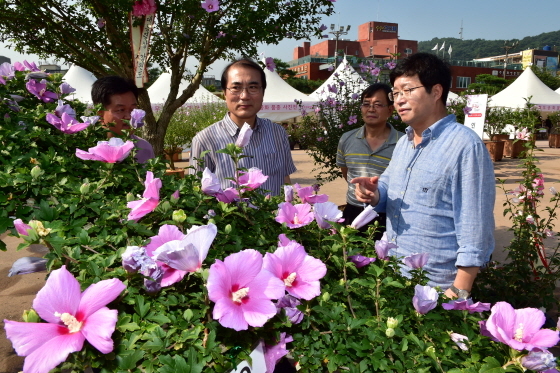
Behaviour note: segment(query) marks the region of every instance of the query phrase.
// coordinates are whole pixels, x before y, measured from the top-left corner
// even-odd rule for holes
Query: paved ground
[[[17,252],[16,248],[20,241],[13,237],[4,236],[0,237],[8,246],[8,252],[0,252],[0,277],[2,285],[0,289],[0,319],[20,320],[23,310],[31,307],[32,300],[43,285],[45,277],[44,273],[17,276],[8,278],[7,273],[13,262],[22,256],[41,256],[41,250],[37,248]],[[544,151],[536,153],[540,161],[539,165],[545,177],[546,199],[550,196],[548,188],[553,185],[560,191],[560,149],[550,149],[546,141],[537,141],[537,146]],[[493,258],[500,261],[506,260],[503,248],[511,240],[512,234],[508,232],[509,224],[508,220],[503,217],[503,204],[506,196],[498,189],[497,198],[494,211],[496,220],[496,251]],[[10,342],[6,339],[2,321],[0,328],[0,373],[14,373],[21,370],[23,359],[14,355]],[[292,175],[292,182],[306,186],[315,183],[312,170],[314,166],[310,157],[303,150],[293,150],[292,155],[298,171]],[[520,175],[519,160],[513,159],[505,159],[494,164],[496,177],[500,179],[506,179],[505,186],[510,189],[515,188],[519,180]],[[346,186],[344,180],[340,179],[322,186],[321,193],[329,194],[330,200],[340,205],[345,203]],[[554,239],[547,239],[547,247],[555,246]],[[556,224],[558,230],[560,226]]]

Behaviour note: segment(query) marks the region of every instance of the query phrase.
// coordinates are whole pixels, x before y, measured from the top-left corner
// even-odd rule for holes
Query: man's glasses
[[[249,95],[255,95],[261,92],[261,86],[257,85],[251,85],[247,87],[237,86],[235,86],[227,88],[231,94],[235,95],[237,95],[235,96],[243,94],[241,93],[246,90]]]
[[[399,92],[400,91],[395,92],[395,91],[389,93],[388,96],[390,100],[390,101],[394,101],[401,95],[408,98],[411,97],[412,92],[415,90],[425,86],[416,86],[418,87],[414,87],[407,89],[403,89],[403,90]]]
[[[361,104],[361,108],[365,110],[370,110],[368,109],[372,108],[376,110],[379,110],[388,106],[389,105],[377,103],[371,104],[367,102],[365,102]]]

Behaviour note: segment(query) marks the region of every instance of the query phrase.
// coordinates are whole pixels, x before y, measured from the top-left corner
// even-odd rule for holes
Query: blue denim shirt
[[[458,266],[466,267],[481,266],[488,261],[494,249],[494,227],[495,179],[493,165],[485,145],[474,131],[456,122],[455,115],[449,115],[431,126],[422,133],[422,141],[414,147],[412,127],[406,129],[407,134],[397,144],[390,164],[380,178],[379,185],[380,202],[376,207],[377,211],[387,213],[387,237],[398,245],[398,249],[392,249],[391,254],[401,258],[414,253],[429,252],[430,257],[425,269],[429,271],[430,286],[440,285],[444,290],[454,282]]]

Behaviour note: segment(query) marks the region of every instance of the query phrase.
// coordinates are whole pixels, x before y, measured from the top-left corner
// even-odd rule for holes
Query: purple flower
[[[479,302],[473,303],[472,299],[467,299],[465,300],[453,300],[447,303],[442,303],[442,307],[447,310],[466,310],[470,313],[487,311],[490,310],[490,303],[483,303]]]
[[[508,345],[512,348],[520,351],[524,349],[530,351],[536,348],[545,349],[556,345],[560,339],[557,331],[541,328],[545,321],[545,316],[543,312],[534,308],[527,308],[516,310],[506,302],[498,302],[491,308],[491,314],[485,326],[489,334],[499,341]]]
[[[32,227],[24,223],[23,222],[21,219],[18,219],[14,220],[14,226],[16,230],[20,236],[28,236],[28,231],[33,229]]]
[[[415,287],[415,294],[412,300],[413,305],[417,312],[421,314],[426,314],[431,310],[436,307],[439,295],[435,289],[429,286],[422,286],[417,284]]]
[[[6,62],[5,62],[0,65],[0,79],[4,80],[3,81],[3,84],[5,84],[4,78],[6,80],[10,80],[14,78],[15,76],[15,72],[14,68],[10,63]]]
[[[370,204],[353,220],[353,221],[350,226],[355,229],[359,229],[367,224],[379,215],[377,213]]]
[[[392,61],[385,64],[385,65],[387,68],[391,70],[395,68],[397,64],[396,62]]]
[[[152,171],[147,171],[144,184],[145,186],[145,190],[140,200],[127,202],[127,207],[131,209],[127,219],[137,221],[141,218],[154,210],[159,203],[159,191],[162,186],[161,178],[154,178]]]
[[[268,178],[268,176],[264,175],[260,169],[253,167],[246,171],[240,171],[237,183],[241,188],[249,190],[253,190],[261,186]]]
[[[60,84],[59,89],[62,95],[63,94],[69,94],[76,91],[77,90],[68,84],[69,83],[64,82]]]
[[[46,270],[47,259],[40,258],[36,257],[22,257],[13,262],[12,266],[8,272],[8,277],[11,277],[17,275],[27,274],[34,273]]]
[[[334,84],[328,84],[327,87],[329,92],[336,93],[334,94],[338,93],[338,87]]]
[[[353,100],[357,100],[360,96],[358,93],[354,93],[351,95],[351,99]]]
[[[158,263],[154,261],[154,256],[154,252],[160,247],[169,242],[176,241],[182,241],[186,236],[176,227],[178,226],[164,224],[160,228],[157,235],[150,238],[150,243],[145,248],[146,255],[155,263],[155,266],[146,261],[146,271],[141,271],[145,276],[149,276],[149,272],[153,268],[159,267],[162,272],[161,277],[159,281],[162,287],[167,287],[181,280],[187,273],[188,271],[178,270],[171,267],[162,262]]]
[[[284,190],[285,202],[292,202],[294,197],[293,188],[293,186],[289,185],[284,185]]]
[[[556,359],[553,354],[546,350],[537,349],[530,352],[525,356],[521,358],[521,363],[524,368],[540,372],[545,371],[556,367]]]
[[[276,66],[273,58],[271,57],[267,57],[265,60],[265,64],[267,69],[272,72],[275,70]]]
[[[64,100],[58,100],[58,103],[56,108],[55,109],[55,114],[57,117],[61,117],[65,113],[75,118],[76,114],[75,110],[68,104],[64,104]],[[48,113],[47,116],[48,118]]]
[[[44,79],[39,82],[35,79],[31,79],[26,83],[26,87],[29,92],[34,95],[40,100],[46,103],[53,102],[59,97],[56,93],[46,90],[47,83]]]
[[[276,277],[283,281],[287,292],[291,295],[301,299],[310,300],[319,295],[320,295],[320,279],[326,275],[326,265],[319,259],[313,258],[307,254],[303,246],[295,241],[291,241],[285,246],[279,246],[274,253],[266,253],[264,260],[263,267]]]
[[[265,357],[266,373],[273,373],[277,362],[284,356],[289,352],[286,348],[286,344],[293,341],[292,337],[283,332],[280,335],[280,340],[278,344],[274,346],[265,346],[264,359]]]
[[[249,144],[251,136],[253,132],[253,131],[248,123],[244,123],[239,132],[235,145],[243,148]]]
[[[113,341],[111,337],[114,331],[117,320],[117,311],[108,309],[106,305],[116,299],[126,286],[118,279],[103,280],[90,286],[82,293],[80,289],[80,284],[63,265],[60,269],[52,271],[43,288],[38,292],[33,304],[33,308],[46,323],[19,322],[4,320],[6,333],[18,355],[26,357],[23,370],[27,372],[48,372],[67,359],[69,354],[81,350],[86,339],[95,348],[105,355],[113,350]]]
[[[349,256],[348,259],[354,263],[357,268],[360,268],[365,266],[368,265],[376,260],[376,258],[363,256],[361,255],[352,255],[354,256]]]
[[[468,351],[468,347],[465,342],[465,341],[469,341],[468,337],[457,333],[450,333],[450,337],[453,342],[462,350],[464,351]]]
[[[324,31],[327,30],[327,26],[324,24],[322,24],[319,28],[320,31]]]
[[[403,259],[403,263],[407,266],[413,269],[419,269],[423,267],[427,264],[429,257],[429,253],[425,252],[427,253],[416,253],[409,256],[407,256]]]
[[[123,142],[122,139],[113,137],[107,141],[99,141],[96,147],[89,148],[87,152],[80,149],[76,149],[76,156],[81,159],[86,160],[92,160],[101,161],[107,163],[113,163],[120,162],[126,158],[134,147],[134,143],[130,141]]]
[[[209,13],[211,13],[219,10],[220,8],[220,4],[219,0],[204,0],[201,5],[203,9],[204,9]]]
[[[144,124],[145,111],[140,109],[133,109],[131,113],[130,114],[130,126],[133,128],[139,128],[145,125]]]
[[[226,33],[222,31],[219,31],[216,37],[216,39],[218,39],[226,36]]]
[[[128,246],[124,253],[121,255],[123,268],[129,273],[134,273],[138,272],[145,273],[149,267],[152,267],[158,265],[146,254],[146,250],[144,247],[134,246]]]
[[[309,224],[313,221],[314,217],[311,211],[311,205],[306,203],[293,205],[287,202],[283,202],[278,205],[279,207],[278,213],[275,219],[278,223],[286,223],[288,227],[292,229],[301,227]]]
[[[296,307],[302,304],[298,299],[291,295],[288,294],[283,297],[279,299],[279,300],[276,304],[277,309],[277,313],[280,313],[282,309],[285,311],[287,317],[292,324],[298,324],[302,321],[304,316],[303,312]]]
[[[217,193],[222,192],[219,180],[217,176],[213,173],[206,167],[203,172],[201,183],[201,188],[202,192],[206,194],[214,197]]]
[[[375,243],[375,249],[379,260],[388,260],[388,258],[389,250],[393,248],[399,247],[395,244],[389,241],[388,240],[387,236],[387,232],[384,232],[382,237],[381,240],[377,240]]]
[[[215,196],[217,200],[222,202],[229,203],[230,203],[240,198],[237,190],[234,188],[227,188],[227,189],[218,192]]]
[[[349,118],[349,119],[347,123],[350,125],[357,123],[357,115],[351,115]]]
[[[316,203],[313,207],[314,215],[318,226],[323,229],[327,229],[333,226],[328,222],[341,222],[345,220],[342,217],[342,212],[335,203],[331,202],[325,202],[321,203]]]
[[[162,284],[164,273],[163,269],[157,265],[148,268],[146,272],[142,274],[146,277],[144,280],[144,286],[147,292],[153,294],[159,292],[163,286]]]
[[[303,203],[307,203],[311,204],[327,202],[328,200],[328,195],[324,194],[319,195],[315,194],[315,190],[312,186],[304,187],[300,187],[297,183],[293,185],[296,190],[299,197]]]
[[[106,24],[106,20],[105,22],[104,18],[99,18],[97,21],[97,25],[99,29],[103,28]]]
[[[252,249],[247,249],[228,256],[223,262],[218,260],[210,267],[207,285],[209,299],[215,303],[213,311],[213,318],[218,320],[222,326],[238,331],[247,330],[249,325],[255,327],[262,327],[266,321],[276,315],[276,308],[271,299],[278,299],[284,295],[285,285],[281,280],[274,276],[262,266],[263,262],[262,254]]]
[[[55,127],[62,132],[68,134],[73,134],[83,130],[90,126],[92,123],[88,121],[81,123],[73,117],[65,112],[63,113],[61,118],[49,113],[46,117],[46,120]],[[95,123],[97,120],[95,118]]]
[[[155,0],[139,0],[134,3],[132,12],[133,16],[138,17],[139,17],[150,14],[154,14],[156,11],[157,7],[155,3]]]

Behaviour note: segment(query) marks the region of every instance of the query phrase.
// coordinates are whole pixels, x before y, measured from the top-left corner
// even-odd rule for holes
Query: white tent
[[[459,95],[451,91],[448,92],[447,102],[446,102],[448,105],[452,103],[452,101],[456,100],[459,96]]]
[[[293,100],[301,100],[303,108],[309,111],[312,109],[312,105],[319,100],[315,98],[311,98],[307,95],[297,90],[291,86],[283,79],[279,75],[276,71],[271,71],[265,68],[264,70],[266,78],[267,84],[263,100],[263,105],[257,116],[269,119],[276,122],[284,121],[301,115],[300,108]]]
[[[356,71],[349,63],[345,57],[333,74],[316,90],[309,97],[317,100],[321,99],[325,99],[330,96],[334,96],[336,94],[329,91],[329,86],[334,87],[344,95],[349,86],[353,93],[361,94],[369,85]],[[344,82],[344,86],[340,86],[339,81]]]
[[[69,99],[77,99],[85,103],[92,103],[91,94],[91,88],[93,84],[97,79],[92,73],[74,64],[70,68],[64,76],[63,80],[75,89],[77,90],[68,96]]]
[[[554,91],[544,84],[534,73],[530,68],[527,68],[516,80],[503,90],[490,98],[489,107],[498,107],[521,108],[526,107],[526,102],[525,98],[530,98],[530,102],[534,104],[542,111],[555,111],[560,110],[560,94]]]
[[[152,104],[164,104],[170,92],[171,74],[166,72],[161,74],[158,78],[147,90]],[[200,85],[192,97],[187,100],[186,104],[198,104],[214,102],[224,102],[219,98],[210,92],[201,85]],[[181,82],[179,89],[179,94],[189,86],[190,82],[186,79]]]
[[[560,94],[560,88],[559,88],[554,92],[556,92]]]

